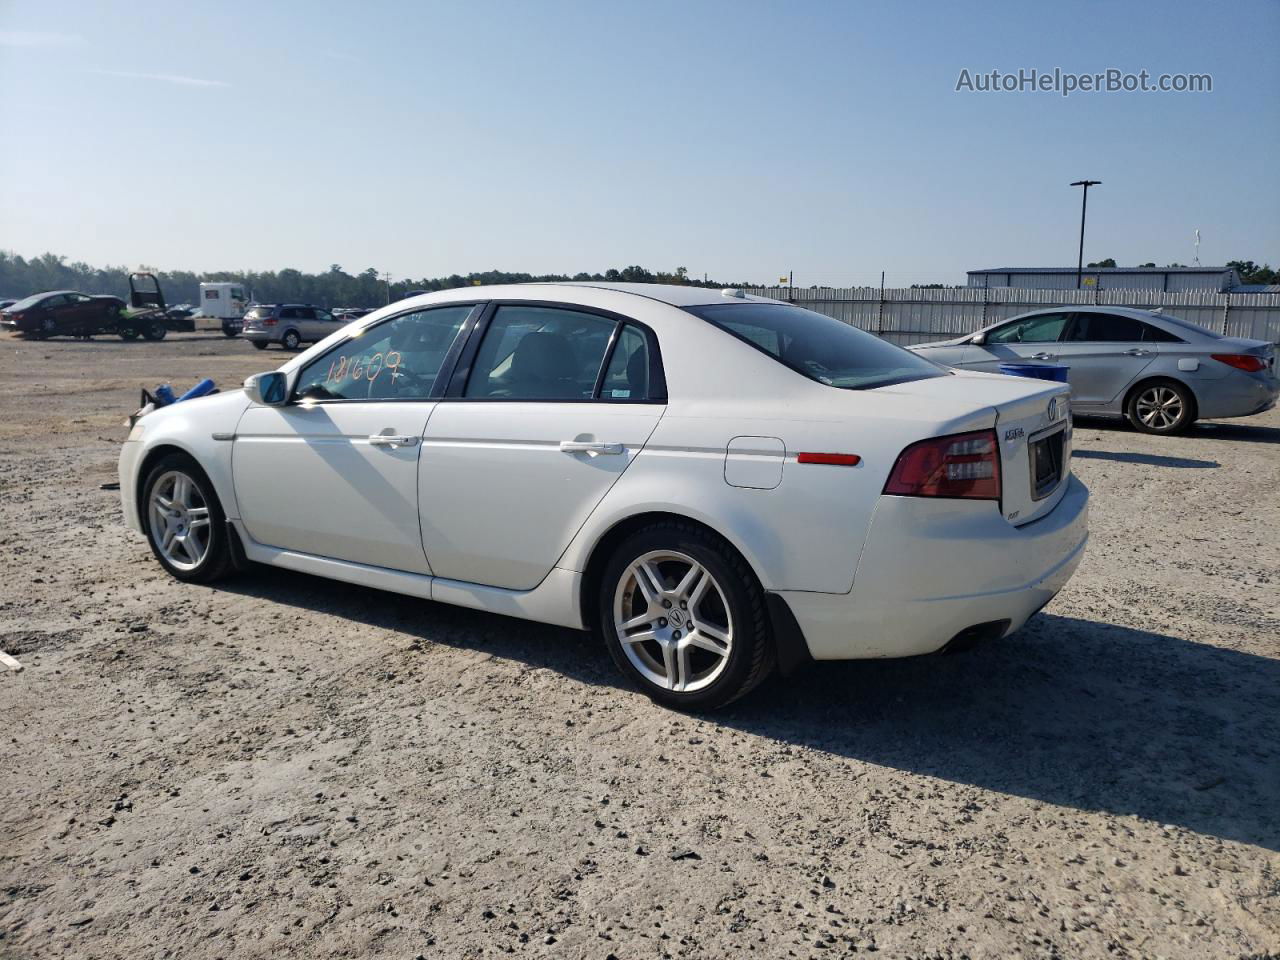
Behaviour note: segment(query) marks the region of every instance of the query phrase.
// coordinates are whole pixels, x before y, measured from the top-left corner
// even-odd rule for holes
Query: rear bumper
[[[244,339],[270,342],[274,342],[277,338],[274,330],[252,329],[246,329],[241,325],[241,335]]]
[[[860,558],[852,590],[844,595],[788,591],[779,593],[793,613],[814,659],[855,659],[911,656],[936,652],[963,631],[980,624],[1008,620],[1006,634],[1019,628],[1061,590],[1082,560],[1087,540],[1088,489],[1072,475],[1061,501],[1048,515],[1018,528],[1005,522],[997,505],[987,502],[885,496],[880,499]]]
[[[1280,379],[1234,371],[1223,378],[1202,383],[1197,391],[1197,415],[1203,419],[1211,419],[1249,416],[1275,407],[1280,390]]]

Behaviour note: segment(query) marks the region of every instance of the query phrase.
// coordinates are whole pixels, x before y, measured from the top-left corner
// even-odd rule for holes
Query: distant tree
[[[1115,268],[1117,264],[1114,258],[1107,258],[1096,262],[1089,262],[1086,266],[1090,268]]]
[[[1227,266],[1234,269],[1240,274],[1242,284],[1273,284],[1280,283],[1280,270],[1275,270],[1267,264],[1260,266],[1252,260],[1235,260],[1228,261]]]
[[[1139,265],[1140,268],[1153,268],[1157,265],[1153,262],[1147,262]]]
[[[309,302],[329,307],[344,306],[375,307],[402,297],[412,290],[436,291],[480,284],[492,284],[565,281],[571,278],[565,274],[535,274],[494,270],[420,279],[403,278],[388,285],[376,268],[369,267],[354,276],[333,262],[323,273],[310,274],[291,267],[275,271],[150,271],[156,274],[169,303],[198,302],[200,282],[226,281],[243,283],[257,302]],[[49,253],[30,259],[0,249],[0,296],[19,297],[55,289],[73,289],[88,293],[106,293],[127,298],[129,268],[122,266],[93,267],[83,263],[66,263],[67,258]],[[615,281],[675,283],[718,288],[755,286],[749,282],[725,283],[717,280],[691,280],[686,267],[677,267],[671,272],[649,270],[636,264],[620,269],[610,269],[602,273],[578,272],[571,279],[582,281]]]

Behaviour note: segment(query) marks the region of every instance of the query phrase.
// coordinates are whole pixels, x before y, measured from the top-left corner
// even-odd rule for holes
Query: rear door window
[[[617,321],[593,314],[555,307],[504,305],[499,307],[490,322],[478,351],[463,395],[474,399],[543,400],[554,401],[589,400],[594,397],[596,385]]]
[[[1142,342],[1144,324],[1131,317],[1098,313],[1081,313],[1076,314],[1070,337],[1071,342]]]

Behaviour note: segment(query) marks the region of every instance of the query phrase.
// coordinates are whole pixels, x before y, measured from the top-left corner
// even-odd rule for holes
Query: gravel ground
[[[712,719],[672,714],[621,685],[605,651],[580,634],[265,569],[212,589],[172,582],[121,523],[117,493],[105,491],[139,386],[210,375],[226,386],[281,359],[209,333],[147,343],[0,340],[0,535],[7,572],[0,586],[0,647],[27,665],[23,674],[0,673],[3,761],[0,779],[0,957],[476,957],[510,953],[554,957],[835,957],[1251,957],[1280,951],[1280,411],[1154,440],[1103,422],[1078,423],[1076,470],[1093,490],[1091,548],[1069,588],[1014,638],[950,658],[826,665],[767,687]]]

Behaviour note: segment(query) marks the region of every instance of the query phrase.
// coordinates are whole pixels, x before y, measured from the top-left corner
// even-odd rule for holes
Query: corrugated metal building
[[[1242,283],[1236,269],[1225,267],[1198,267],[1085,268],[1082,272],[1082,289],[1122,289],[1166,292],[1199,291],[1227,292]],[[1025,267],[1002,267],[990,269],[968,271],[968,286],[980,288],[1004,287],[1047,290],[1076,288],[1076,269],[1068,267],[1029,268]]]

